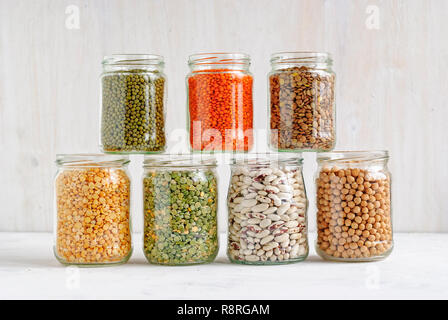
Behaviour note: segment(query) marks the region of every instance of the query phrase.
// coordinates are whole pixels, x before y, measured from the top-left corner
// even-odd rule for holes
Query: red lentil
[[[253,107],[252,92],[253,76],[240,70],[214,69],[215,70],[195,71],[188,79],[188,91],[190,118],[190,143],[193,150],[201,150],[248,151],[253,145]]]

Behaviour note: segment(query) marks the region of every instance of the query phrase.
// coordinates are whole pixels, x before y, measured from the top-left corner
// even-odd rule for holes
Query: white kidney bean
[[[282,204],[277,210],[277,214],[281,215],[285,213],[290,207],[291,206],[290,203],[284,203],[286,204]]]
[[[269,235],[267,236],[262,239],[261,238],[260,244],[263,245],[267,243],[268,243],[274,239],[274,236],[273,235]]]
[[[270,185],[271,186],[267,186],[265,189],[266,192],[271,193],[278,193],[280,191],[277,187]]]
[[[268,214],[267,217],[268,218],[273,221],[278,221],[280,220],[280,216],[276,214]]]
[[[264,211],[263,212],[264,215],[268,215],[276,212],[277,211],[277,207],[273,206],[270,207]]]
[[[265,187],[264,185],[258,182],[253,182],[252,185],[255,189],[259,190],[263,190]]]
[[[246,199],[252,199],[256,197],[257,195],[257,193],[248,193],[243,197]],[[248,191],[246,190],[245,190],[246,192]]]
[[[260,227],[264,229],[264,228],[268,227],[271,223],[272,222],[271,219],[267,218],[267,219],[262,220],[259,225]],[[268,232],[268,235],[270,231],[268,230],[264,230]]]
[[[286,222],[285,226],[289,228],[294,228],[298,226],[299,224],[299,222],[295,220],[291,220],[291,221]]]
[[[266,229],[260,232],[255,236],[258,238],[264,238],[270,234],[270,231]]]
[[[253,212],[261,212],[267,210],[269,208],[269,204],[265,203],[260,203],[260,204],[253,206],[252,209]]]
[[[248,207],[248,208],[252,207],[256,205],[258,201],[255,199],[246,199],[244,200],[240,203],[241,207]],[[240,211],[242,210],[237,210]]]
[[[285,242],[283,241],[289,240],[289,234],[285,233],[284,233],[280,235],[275,237],[274,240],[277,242]]]
[[[282,168],[266,168],[258,169],[249,167],[235,167],[232,172],[228,201],[229,219],[229,231],[228,254],[231,259],[256,263],[277,262],[303,258],[308,253],[306,222],[306,213],[307,203],[301,170]]]

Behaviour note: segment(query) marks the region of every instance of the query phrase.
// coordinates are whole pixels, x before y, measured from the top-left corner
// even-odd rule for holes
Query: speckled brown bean
[[[317,224],[318,234],[317,245],[318,253],[324,258],[332,259],[361,260],[370,260],[386,256],[392,247],[392,235],[390,189],[390,175],[377,174],[368,170],[355,168],[351,169],[339,169],[334,167],[322,169],[316,181],[317,193]]]
[[[271,147],[280,150],[315,150],[328,151],[333,149],[335,141],[334,114],[334,85],[335,77],[333,73],[317,70],[302,66],[283,69],[272,74],[269,79],[270,95],[270,132]]]

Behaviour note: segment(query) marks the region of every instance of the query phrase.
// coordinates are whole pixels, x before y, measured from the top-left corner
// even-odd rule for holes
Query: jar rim
[[[166,154],[162,155],[144,155],[143,168],[158,167],[172,167],[176,168],[195,167],[217,167],[217,162],[216,158],[212,156],[199,154],[200,155],[190,154],[181,155],[173,154]]]
[[[160,55],[154,54],[112,54],[104,56],[102,63],[104,65],[137,65],[135,66],[142,65],[159,65],[164,63],[164,57]]]
[[[127,165],[130,161],[127,155],[98,154],[95,153],[81,153],[77,154],[57,154],[56,157],[56,161],[55,161],[58,166],[77,167],[112,167],[123,166]]]
[[[352,151],[336,151],[317,153],[317,160],[319,163],[322,162],[328,163],[329,162],[360,162],[382,160],[389,160],[389,154],[388,150],[360,150],[356,151],[354,150]]]
[[[305,51],[285,51],[283,52],[279,52],[271,54],[271,58],[270,60],[271,64],[285,63],[325,63],[330,64],[332,61],[331,54],[327,52]]]
[[[272,163],[287,163],[296,164],[300,165],[303,164],[303,158],[302,153],[285,153],[251,153],[241,154],[234,156],[231,160],[231,166],[248,165],[266,165]]]
[[[213,65],[250,65],[250,57],[248,54],[239,52],[217,52],[215,53],[201,53],[193,54],[189,56],[188,63],[190,66],[195,65],[202,65],[206,66]]]

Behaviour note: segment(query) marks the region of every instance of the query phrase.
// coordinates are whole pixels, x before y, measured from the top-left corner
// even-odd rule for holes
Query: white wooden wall
[[[55,172],[54,161],[56,153],[97,152],[98,136],[98,111],[100,62],[104,55],[112,53],[157,53],[165,56],[167,76],[169,80],[168,131],[185,127],[186,117],[184,77],[188,71],[186,61],[189,54],[207,51],[241,51],[251,54],[255,100],[255,127],[264,129],[267,125],[266,106],[266,75],[269,70],[269,57],[272,52],[288,50],[331,51],[337,76],[337,149],[388,149],[391,153],[390,167],[393,174],[393,207],[395,230],[448,232],[448,136],[446,132],[448,116],[448,18],[448,1],[444,0],[242,0],[238,1],[186,0],[149,1],[145,0],[0,0],[0,227],[0,231],[43,231],[52,229],[52,180]],[[132,172],[134,179],[134,230],[141,230],[140,157],[133,157]],[[311,206],[309,212],[312,229],[315,224],[313,173],[315,169],[314,154],[305,154],[305,174]],[[225,230],[226,216],[224,204],[229,172],[224,166],[221,172],[221,229]],[[264,148],[263,140],[256,145],[260,150]],[[75,21],[79,10],[79,29]]]

